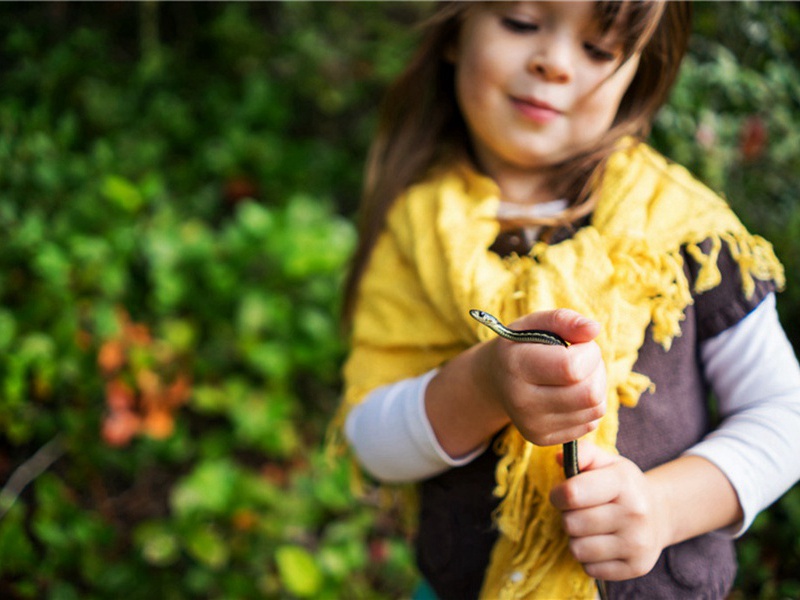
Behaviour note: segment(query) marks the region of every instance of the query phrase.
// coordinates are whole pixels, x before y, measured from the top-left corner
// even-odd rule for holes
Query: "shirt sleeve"
[[[441,447],[427,417],[424,400],[427,386],[437,371],[433,370],[421,376],[406,379],[376,389],[350,411],[345,423],[345,434],[357,459],[366,472],[378,480],[387,483],[400,483],[418,481],[434,476],[452,467],[462,466],[470,462],[485,450],[484,446],[462,457],[453,458]]]
[[[784,494],[800,477],[800,382],[800,367],[778,318],[774,294],[770,293],[750,314],[733,326],[704,341],[700,348],[704,372],[718,401],[721,424],[702,441],[687,451],[687,454],[705,457],[723,471],[735,489],[744,513],[743,521],[725,532],[737,536],[746,531],[758,513]]]

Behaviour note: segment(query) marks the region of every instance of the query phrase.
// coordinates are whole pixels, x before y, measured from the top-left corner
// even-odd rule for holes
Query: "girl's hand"
[[[594,429],[605,412],[606,386],[606,374],[599,348],[593,340],[599,333],[600,325],[573,311],[560,309],[552,311],[533,313],[509,325],[513,330],[542,329],[554,332],[572,344],[567,348],[528,343],[520,343],[498,338],[482,346],[479,364],[483,366],[483,393],[501,407],[526,440],[541,446],[560,444],[581,437]]]
[[[662,495],[657,493],[647,476],[630,460],[603,450],[589,442],[581,442],[579,448],[581,473],[552,489],[550,499],[554,506],[563,511],[562,523],[570,539],[569,546],[574,557],[582,563],[587,574],[594,578],[606,580],[624,580],[644,575],[652,569],[665,546],[671,543],[668,527],[669,513],[659,500]]]

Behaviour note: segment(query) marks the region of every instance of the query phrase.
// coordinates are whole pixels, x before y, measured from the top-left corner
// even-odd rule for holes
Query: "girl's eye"
[[[537,23],[518,19],[513,17],[503,17],[501,20],[503,26],[508,30],[514,33],[527,33],[539,31],[539,26]]]
[[[586,43],[584,43],[584,48],[590,58],[599,62],[610,62],[616,59],[616,53],[604,49],[591,43]]]

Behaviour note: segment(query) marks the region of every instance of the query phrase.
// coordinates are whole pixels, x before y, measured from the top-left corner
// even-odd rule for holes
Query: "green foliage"
[[[0,116],[0,479],[11,487],[0,499],[0,596],[12,598],[394,598],[407,596],[416,579],[410,552],[397,521],[351,495],[346,465],[326,463],[319,447],[337,398],[344,343],[336,322],[341,278],[356,235],[351,223],[379,94],[404,63],[414,42],[410,24],[429,8],[417,3],[143,3],[102,5],[17,3],[0,6],[3,64]],[[655,144],[726,194],[748,225],[774,241],[791,279],[780,306],[789,333],[799,332],[800,296],[790,282],[798,267],[798,101],[798,11],[787,2],[698,5],[698,35],[678,86],[654,133]],[[797,487],[757,521],[741,545],[740,593],[744,597],[790,597],[798,595],[800,508]],[[35,468],[29,484],[8,478],[22,466]]]
[[[370,125],[363,114],[401,54],[371,53],[381,35],[395,36],[377,6],[333,12],[318,5],[227,5],[179,7],[148,4],[92,9],[3,6],[4,83],[0,111],[0,461],[3,481],[49,440],[60,439],[64,454],[24,490],[18,481],[2,498],[0,528],[0,596],[28,598],[106,598],[397,597],[416,577],[396,527],[375,528],[376,509],[355,502],[344,465],[330,466],[322,459],[320,440],[337,400],[343,342],[337,320],[340,280],[355,240],[351,221],[340,215],[354,207]],[[172,38],[169,21],[194,17],[196,29]],[[138,23],[139,47],[113,28],[124,21]],[[377,560],[368,550],[376,544],[388,548]],[[337,38],[348,42],[329,52]]]
[[[689,168],[711,187],[724,195],[747,225],[773,243],[790,279],[786,292],[780,297],[779,308],[785,323],[792,324],[800,321],[800,292],[791,283],[792,275],[800,270],[797,240],[800,233],[800,213],[797,202],[797,191],[800,187],[800,47],[797,34],[800,29],[800,13],[794,5],[777,2],[738,2],[734,3],[699,3],[695,5],[696,34],[669,104],[659,115],[653,137],[655,144],[670,157]],[[799,328],[788,326],[795,348],[800,348]]]

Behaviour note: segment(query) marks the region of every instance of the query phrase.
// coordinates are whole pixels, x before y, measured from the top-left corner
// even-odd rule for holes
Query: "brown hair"
[[[425,178],[434,169],[464,158],[464,149],[469,147],[469,135],[457,105],[454,81],[454,66],[445,59],[446,50],[456,42],[465,13],[476,6],[470,2],[440,2],[434,14],[424,23],[421,43],[410,63],[388,90],[381,108],[378,130],[368,156],[359,220],[359,241],[345,286],[343,317],[348,324],[354,309],[358,286],[392,203],[407,188]],[[603,0],[595,3],[595,14],[604,33],[616,25],[623,34],[623,63],[635,53],[640,53],[640,62],[636,74],[622,99],[612,127],[593,148],[553,167],[550,173],[554,191],[571,200],[570,207],[555,220],[538,222],[544,225],[571,224],[593,210],[596,197],[592,189],[613,149],[623,136],[632,136],[640,140],[648,135],[655,114],[665,101],[674,82],[688,43],[691,15],[690,1],[630,0],[624,2]]]

